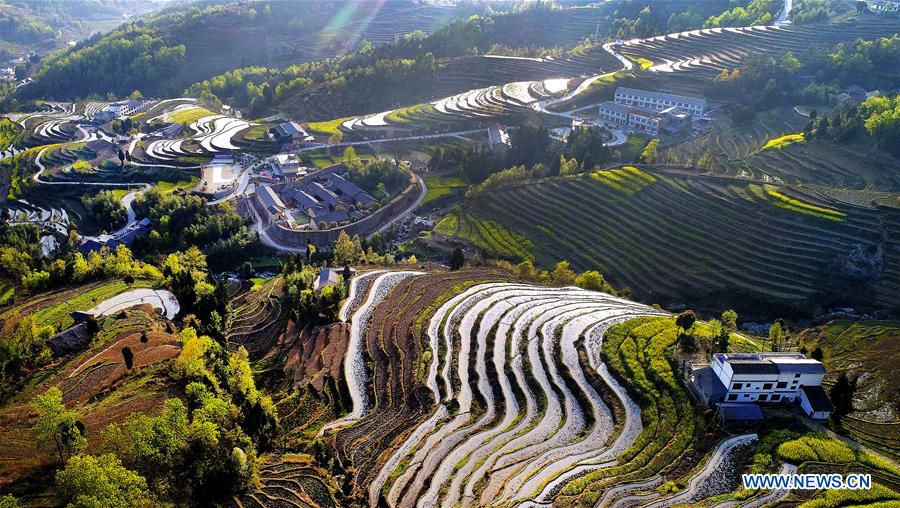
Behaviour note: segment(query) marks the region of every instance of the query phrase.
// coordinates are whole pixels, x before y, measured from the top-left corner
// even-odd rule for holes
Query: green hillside
[[[752,311],[755,303],[781,301],[798,311],[809,310],[807,306],[814,297],[824,306],[841,302],[874,303],[873,292],[847,293],[846,286],[876,289],[893,282],[896,259],[889,256],[883,259],[885,276],[881,278],[875,249],[881,244],[883,228],[878,210],[831,200],[802,186],[777,187],[733,179],[660,172],[615,170],[574,177],[522,183],[485,193],[479,201],[467,203],[470,223],[477,218],[491,221],[492,229],[506,232],[507,241],[523,238],[518,248],[505,247],[505,252],[530,252],[538,264],[551,267],[558,259],[569,259],[577,269],[600,269],[616,287],[628,287],[635,296],[658,302],[714,302]],[[438,230],[485,248],[493,243],[473,237],[473,227],[456,236],[449,227]]]

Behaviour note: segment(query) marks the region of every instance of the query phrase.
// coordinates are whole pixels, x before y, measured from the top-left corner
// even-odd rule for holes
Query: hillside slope
[[[704,176],[681,171],[649,172],[626,168],[622,170],[604,171],[582,176],[523,183],[487,192],[479,201],[467,203],[467,212],[491,221],[526,240],[537,263],[548,267],[565,258],[581,269],[600,269],[614,285],[626,287],[646,301],[700,304],[705,301],[752,311],[756,303],[781,301],[804,313],[814,297],[821,307],[842,303],[875,304],[874,293],[846,291],[847,287],[875,289],[894,282],[896,258],[883,256],[885,233],[880,209],[836,201],[817,191],[800,186],[778,187],[736,179]],[[478,231],[487,244],[497,241],[495,232],[484,230]],[[437,230],[446,236],[466,238],[462,231],[446,230],[439,225]]]
[[[109,94],[126,95],[137,89],[147,96],[177,95],[189,84],[236,67],[251,65],[274,65],[332,57],[351,51],[363,39],[377,44],[387,42],[398,36],[418,30],[430,31],[439,23],[455,15],[452,9],[427,6],[404,0],[392,3],[338,1],[305,3],[300,10],[292,2],[258,2],[214,3],[202,9],[196,5],[172,7],[157,14],[122,26],[108,34],[95,36],[66,51],[51,56],[43,61],[33,83],[21,92],[20,98],[70,98]],[[73,76],[93,76],[91,80],[72,80]]]

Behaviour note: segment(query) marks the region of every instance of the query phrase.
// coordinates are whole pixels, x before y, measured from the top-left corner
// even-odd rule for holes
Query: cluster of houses
[[[616,124],[633,131],[642,132],[657,136],[662,132],[675,133],[693,124],[691,123],[702,118],[708,105],[705,99],[623,87],[618,87],[615,93],[614,101],[607,101],[599,104],[598,119],[609,123]]]
[[[870,11],[879,14],[895,14],[900,13],[900,1],[894,0],[868,0],[867,5]]]
[[[711,365],[691,366],[689,389],[702,404],[715,408],[719,417],[726,422],[749,423],[763,419],[761,405],[776,404],[797,404],[808,417],[815,419],[827,419],[831,414],[832,406],[824,390],[821,386],[826,370],[821,362],[807,358],[801,353],[786,352],[782,353],[717,353],[712,356]]]
[[[346,167],[341,164],[336,164],[304,179],[275,187],[267,185],[256,188],[255,198],[267,216],[268,222],[280,223],[291,229],[319,230],[356,221],[368,215],[368,211],[379,203],[374,197],[354,184],[348,179]]]
[[[15,71],[16,67],[26,62],[26,56],[11,58],[6,66],[0,67],[0,81],[14,81],[16,77]]]

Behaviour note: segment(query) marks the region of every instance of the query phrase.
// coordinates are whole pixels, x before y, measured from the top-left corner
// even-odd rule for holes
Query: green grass
[[[767,195],[773,198],[772,203],[777,207],[791,211],[811,216],[838,222],[843,222],[846,218],[848,214],[832,209],[813,205],[785,195],[774,189],[767,189]]]
[[[245,136],[247,139],[258,140],[262,140],[266,139],[267,134],[269,130],[270,126],[266,125],[258,125],[253,127],[249,130]]]
[[[75,297],[40,310],[35,313],[35,323],[40,326],[53,326],[55,330],[59,331],[69,327],[74,323],[70,314],[75,311],[85,311],[109,298],[134,288],[152,287],[151,281],[137,280],[131,286],[121,281],[111,282],[79,294]]]
[[[80,174],[89,174],[95,172],[95,168],[89,163],[85,161],[81,160],[76,160],[72,165],[72,170]]]
[[[166,194],[168,194],[180,189],[186,190],[191,189],[197,186],[199,182],[199,177],[191,176],[189,180],[180,180],[176,182],[161,180],[156,185],[159,190]]]
[[[354,117],[345,117],[327,121],[315,122],[310,122],[307,126],[309,131],[327,136],[331,136],[339,133],[340,132],[339,128],[342,123]]]
[[[801,132],[796,134],[789,134],[776,138],[768,140],[761,148],[761,151],[776,149],[782,149],[796,143],[805,143],[805,135]]]
[[[168,120],[173,123],[184,124],[188,125],[195,122],[201,118],[214,115],[215,113],[205,108],[199,107],[192,108],[185,108],[172,112],[167,115]]]
[[[429,176],[424,179],[428,190],[422,204],[423,205],[436,200],[444,196],[460,193],[468,186],[460,177],[449,177]]]
[[[15,295],[15,291],[14,287],[10,286],[0,283],[0,305],[4,305],[11,302]]]
[[[273,279],[270,278],[258,277],[254,277],[249,280],[252,282],[251,291],[257,291],[261,289],[265,284]]]
[[[435,232],[446,237],[464,240],[484,250],[491,256],[514,260],[533,260],[532,250],[535,245],[523,236],[507,229],[495,221],[480,218],[474,215],[459,213],[451,213],[444,217],[435,227]]]

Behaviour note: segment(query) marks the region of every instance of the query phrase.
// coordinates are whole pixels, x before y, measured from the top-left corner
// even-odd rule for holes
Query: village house
[[[821,386],[826,371],[821,362],[807,358],[799,353],[755,353],[749,354],[715,353],[710,365],[691,368],[691,389],[704,405],[716,406],[722,403],[733,404],[799,403],[807,416],[820,419],[830,416],[831,406]]]
[[[498,154],[507,149],[511,146],[510,138],[508,132],[503,126],[497,124],[489,128],[488,129],[488,135],[489,147],[493,154]]]
[[[282,141],[287,141],[303,143],[314,141],[314,137],[308,134],[306,130],[297,122],[287,122],[277,125],[274,129],[274,133],[277,138]]]
[[[682,96],[658,92],[642,90],[624,87],[618,87],[615,93],[614,102],[617,104],[651,110],[663,111],[675,107],[681,108],[688,111],[692,116],[696,120],[701,118],[705,112],[707,104],[706,99]]]
[[[99,251],[105,247],[114,250],[120,245],[124,245],[130,247],[137,237],[148,234],[151,228],[151,222],[149,218],[145,218],[131,224],[127,227],[113,233],[101,235],[94,237],[84,237],[78,249],[79,252],[85,255],[92,251]]]
[[[310,168],[301,166],[301,159],[295,154],[277,154],[272,159],[272,165],[276,175],[288,178],[295,178],[305,176],[310,172]]]

